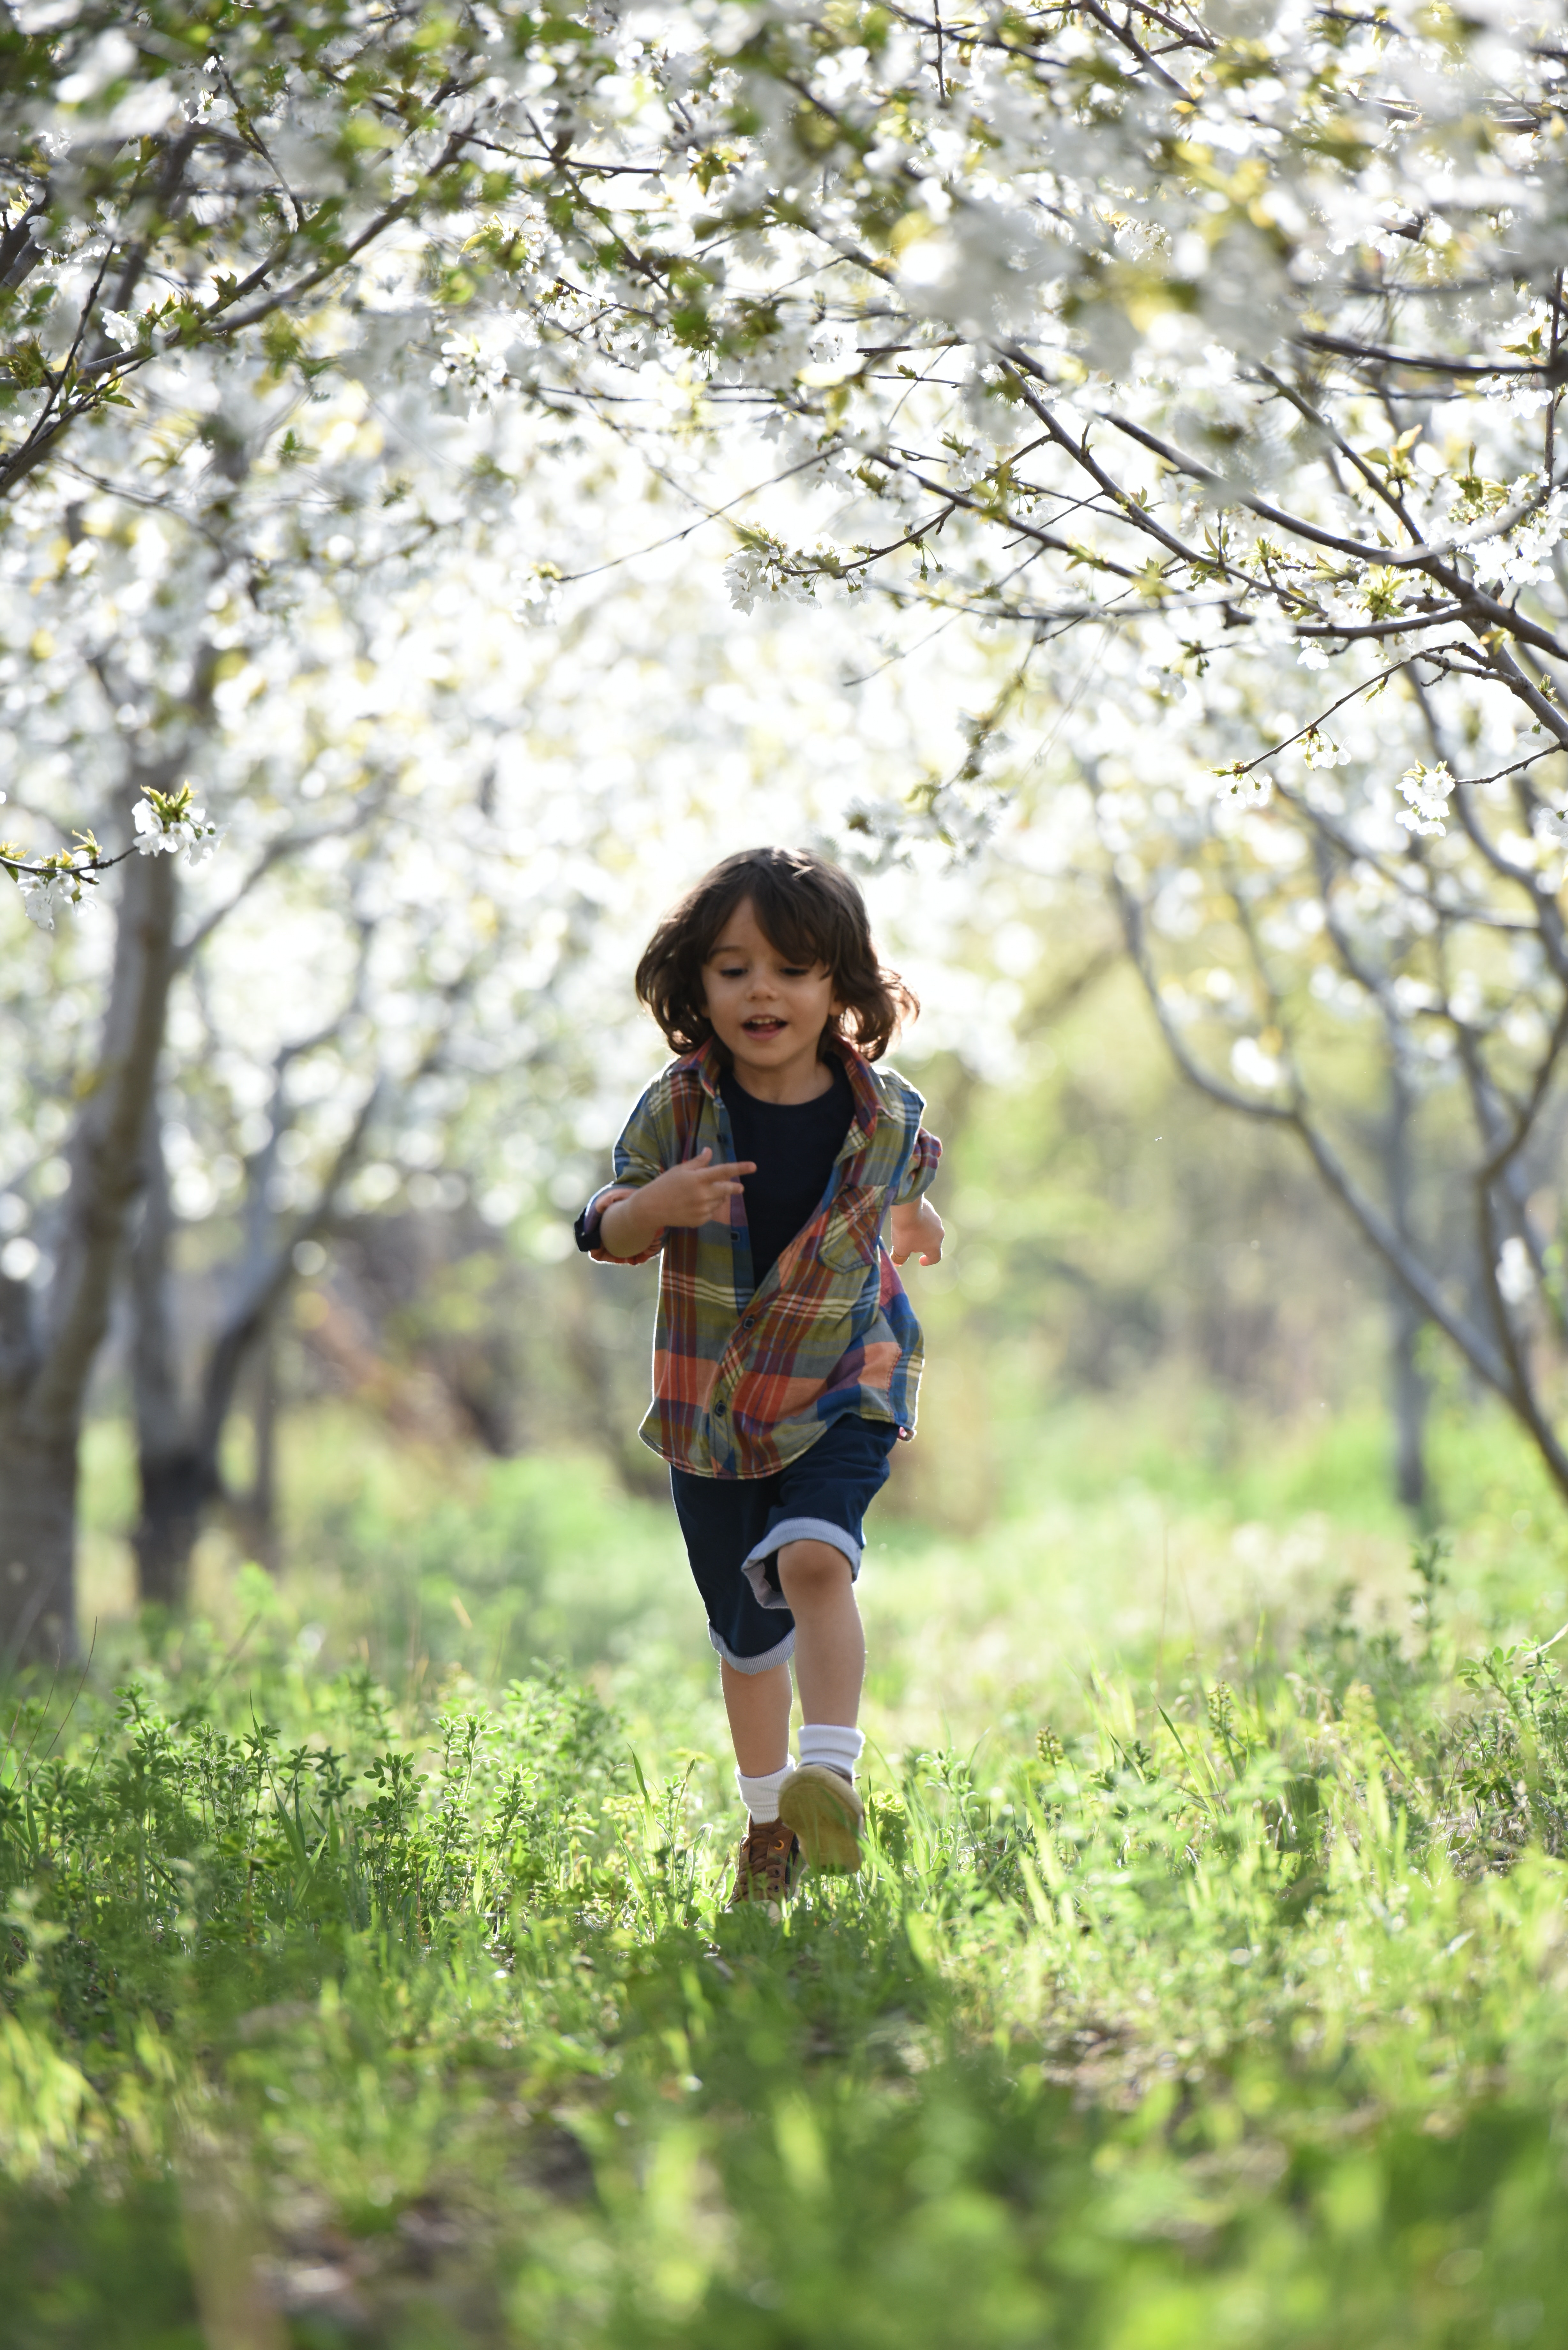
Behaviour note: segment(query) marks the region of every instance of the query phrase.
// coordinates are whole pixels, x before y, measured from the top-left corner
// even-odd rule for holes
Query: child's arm
[[[644,1184],[630,1190],[618,1188],[598,1219],[598,1244],[612,1256],[624,1260],[649,1253],[665,1231],[728,1221],[731,1200],[742,1190],[742,1178],[756,1170],[754,1162],[712,1163],[711,1149],[705,1149],[697,1158],[668,1169]]]
[[[889,1210],[889,1232],[890,1253],[895,1266],[904,1263],[910,1255],[918,1254],[921,1264],[933,1264],[941,1259],[944,1236],[943,1222],[927,1196],[894,1207]]]
[[[938,1170],[942,1148],[938,1139],[923,1127],[917,1128],[909,1159],[889,1210],[889,1253],[896,1266],[916,1254],[924,1265],[940,1261],[944,1238],[942,1221],[926,1196]]]

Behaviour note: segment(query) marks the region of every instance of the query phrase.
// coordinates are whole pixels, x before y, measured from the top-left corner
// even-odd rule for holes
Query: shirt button
[[[755,1326],[756,1316],[749,1315],[743,1318],[741,1326],[742,1330],[750,1332]]]
[[[712,1408],[713,1416],[717,1418],[723,1418],[726,1409],[725,1405],[722,1400],[715,1403]]]

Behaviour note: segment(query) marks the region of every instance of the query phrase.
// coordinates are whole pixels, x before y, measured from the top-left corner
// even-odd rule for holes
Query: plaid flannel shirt
[[[579,1238],[599,1263],[641,1263],[663,1252],[653,1358],[654,1399],[639,1432],[648,1446],[674,1466],[711,1478],[755,1479],[774,1473],[805,1451],[831,1421],[849,1412],[912,1431],[923,1351],[919,1326],[881,1237],[888,1207],[916,1201],[934,1180],[941,1145],[920,1127],[923,1098],[903,1077],[840,1045],[856,1104],[850,1126],[817,1211],[755,1288],[742,1196],[733,1196],[728,1222],[668,1230],[637,1258],[617,1259],[596,1244],[604,1191],[596,1194],[578,1222]],[[711,1043],[668,1067],[639,1101],[614,1150],[615,1182],[639,1186],[711,1147],[715,1164],[735,1159],[730,1120],[720,1088],[721,1064]]]

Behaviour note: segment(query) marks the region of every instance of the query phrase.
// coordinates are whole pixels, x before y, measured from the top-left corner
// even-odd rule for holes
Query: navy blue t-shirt
[[[725,1070],[720,1084],[729,1115],[736,1161],[755,1160],[757,1172],[742,1180],[742,1193],[750,1240],[754,1286],[759,1288],[778,1258],[818,1208],[854,1116],[854,1096],[843,1061],[836,1055],[829,1059],[832,1087],[809,1102],[776,1105],[758,1099],[743,1089],[732,1070]]]

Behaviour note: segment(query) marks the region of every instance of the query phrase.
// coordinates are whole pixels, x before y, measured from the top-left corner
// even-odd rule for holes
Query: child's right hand
[[[755,1170],[755,1161],[712,1163],[712,1149],[706,1148],[697,1158],[669,1169],[646,1184],[620,1193],[603,1211],[599,1228],[602,1243],[613,1256],[635,1256],[654,1245],[662,1231],[695,1227],[713,1221],[728,1222],[732,1200],[742,1189],[742,1179]]]
[[[644,1190],[641,1196],[651,1211],[657,1201],[659,1223],[663,1227],[691,1228],[714,1221],[729,1222],[731,1201],[742,1189],[742,1179],[755,1171],[756,1161],[712,1163],[712,1150],[707,1147],[694,1159],[667,1170]]]

